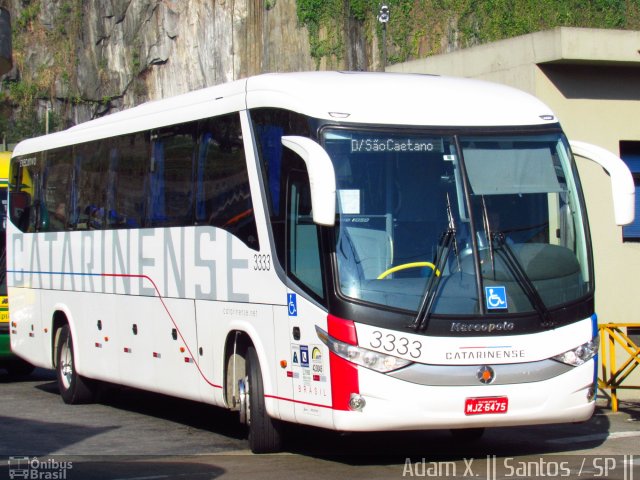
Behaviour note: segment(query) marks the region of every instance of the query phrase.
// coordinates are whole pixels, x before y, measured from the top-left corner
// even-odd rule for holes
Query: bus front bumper
[[[556,377],[544,381],[503,385],[481,385],[434,387],[407,382],[363,368],[359,368],[359,394],[366,404],[360,411],[334,411],[334,429],[342,431],[383,431],[489,427],[579,422],[586,421],[592,416],[595,406],[594,393],[594,359]],[[497,398],[507,399],[507,412],[495,413],[467,414],[464,409],[468,407],[467,399]]]

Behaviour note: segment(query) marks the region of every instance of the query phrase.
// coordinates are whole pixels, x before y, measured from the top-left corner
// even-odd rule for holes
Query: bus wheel
[[[266,411],[262,376],[257,354],[254,348],[250,346],[247,351],[247,367],[248,377],[247,381],[248,391],[244,393],[249,397],[246,401],[246,420],[249,426],[249,446],[253,453],[270,453],[280,451],[282,446],[282,427],[281,422],[270,417]]]
[[[472,442],[478,440],[483,436],[485,429],[483,428],[466,428],[464,429],[451,429],[450,431],[453,437],[457,440],[465,442]]]
[[[84,378],[79,375],[76,370],[75,365],[73,341],[70,332],[69,326],[65,324],[61,328],[57,345],[57,358],[56,370],[60,394],[64,402],[68,404],[74,404],[91,403],[94,398],[92,387],[90,380]]]

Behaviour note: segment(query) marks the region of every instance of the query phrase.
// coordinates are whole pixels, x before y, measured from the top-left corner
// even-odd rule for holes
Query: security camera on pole
[[[377,18],[382,25],[382,70],[384,71],[386,68],[387,59],[386,30],[387,23],[389,22],[390,17],[390,13],[389,6],[385,4],[382,4],[379,11]]]

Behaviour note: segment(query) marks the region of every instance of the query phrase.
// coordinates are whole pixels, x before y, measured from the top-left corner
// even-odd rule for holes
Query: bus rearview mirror
[[[336,184],[334,167],[326,151],[316,142],[308,138],[300,136],[282,136],[282,144],[293,151],[303,159],[307,168],[311,193],[312,215],[315,224],[327,226],[335,225],[336,201]]]
[[[570,145],[574,154],[595,162],[601,166],[610,175],[612,190],[615,221],[618,226],[627,225],[633,222],[635,211],[635,186],[633,178],[629,169],[625,163],[618,157],[604,148],[595,145],[580,141],[570,141]]]

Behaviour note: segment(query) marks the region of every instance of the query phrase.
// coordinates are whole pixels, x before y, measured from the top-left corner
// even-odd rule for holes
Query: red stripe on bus
[[[107,277],[137,278],[141,278],[149,281],[152,285],[163,307],[182,341],[185,345],[190,357],[195,358],[183,336],[178,326],[164,300],[156,284],[149,276],[140,274],[121,274],[103,273],[102,276]],[[194,361],[200,375],[206,383],[215,388],[222,388],[222,386],[214,383],[208,379],[202,370],[199,363]]]
[[[267,398],[283,401],[311,406],[325,408],[329,409],[333,409],[334,408],[330,405],[324,405],[292,399],[291,398],[281,397],[273,395],[269,395],[265,394],[264,397]]]
[[[332,397],[332,402],[334,410],[350,410],[348,406],[351,395],[359,393],[359,386],[358,373],[356,365],[341,358],[332,352],[330,352],[330,366]]]
[[[351,345],[358,345],[357,334],[354,322],[349,320],[345,320],[330,314],[327,316],[328,328],[328,334],[336,339]]]
[[[348,404],[352,394],[359,394],[359,384],[358,371],[356,365],[343,359],[332,352],[329,353],[332,394],[332,400],[333,408],[337,410],[349,410]],[[357,335],[355,325],[353,321],[342,319],[332,315],[328,315],[328,334],[332,337],[349,344],[357,346]]]

